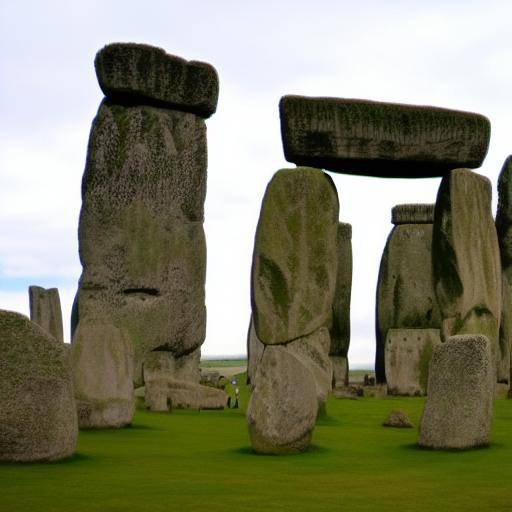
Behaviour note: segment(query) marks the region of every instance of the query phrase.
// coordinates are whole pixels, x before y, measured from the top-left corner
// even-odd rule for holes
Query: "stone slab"
[[[61,305],[58,289],[54,288],[47,289],[37,286],[29,286],[29,293],[30,320],[39,325],[58,340],[64,343],[63,327]]]

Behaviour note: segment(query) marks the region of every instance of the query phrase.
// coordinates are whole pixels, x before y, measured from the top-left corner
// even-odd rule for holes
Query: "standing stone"
[[[318,406],[315,381],[312,373],[289,351],[284,346],[267,345],[257,369],[254,388],[247,409],[247,419],[252,447],[258,453],[276,454],[301,452],[308,448],[311,441],[317,415]]]
[[[21,314],[0,310],[0,461],[28,462],[39,461],[53,461],[71,456],[75,450],[78,431],[71,370],[67,351],[65,345],[48,334],[45,330]]]
[[[64,342],[62,317],[59,293],[57,288],[44,289],[38,286],[29,286],[30,320],[39,325],[58,340]]]
[[[251,317],[247,338],[247,354],[248,358],[247,371],[247,384],[253,386],[257,368],[257,367],[261,359],[265,345],[258,339],[254,326],[254,323]]]
[[[323,326],[330,326],[337,271],[337,232],[339,204],[336,190],[331,178],[318,169],[300,168],[277,171],[267,187],[263,201],[255,238],[252,271],[252,296],[253,320],[258,338],[265,344],[281,344],[309,334]]]
[[[121,329],[98,318],[98,320],[80,321],[76,331],[71,349],[71,354],[74,372],[74,387],[80,428],[118,428],[131,424],[134,412],[133,363],[133,346],[128,336]]]
[[[496,224],[502,267],[502,308],[499,337],[500,355],[500,364],[498,367],[498,382],[510,384],[511,362],[510,363],[512,336],[512,156],[509,156],[506,160],[501,171],[498,181],[498,205],[496,217]]]
[[[330,352],[329,352],[333,369],[333,387],[348,386],[348,352],[350,341],[350,309],[352,278],[352,246],[351,242],[352,232],[352,225],[339,222],[338,227],[337,235],[338,251],[337,278],[333,304],[333,320],[330,332],[331,341]]]
[[[207,160],[206,127],[202,116],[210,115],[215,109],[218,91],[217,75],[211,66],[201,63],[189,63],[146,45],[116,44],[101,49],[96,60],[96,70],[100,84],[107,97],[102,103],[92,126],[82,187],[82,205],[79,228],[79,248],[83,271],[79,284],[74,317],[78,323],[101,315],[128,337],[134,347],[135,367],[134,380],[137,385],[142,385],[142,365],[146,354],[154,350],[169,350],[176,359],[194,352],[204,342],[206,321],[205,296],[206,246],[203,226]]]
[[[487,178],[466,169],[456,169],[443,178],[439,189],[435,210],[432,249],[434,286],[442,318],[441,336],[443,340],[454,334],[483,334],[489,338],[496,370],[500,363],[499,326],[501,314],[502,280],[499,248],[496,230],[491,211],[491,184]]]
[[[344,173],[384,177],[415,178],[440,176],[457,167],[480,167],[487,152],[490,138],[490,121],[482,115],[434,107],[387,103],[355,99],[292,96],[283,96],[280,102],[281,129],[285,159],[298,165],[306,165]]]
[[[432,262],[432,240],[434,205],[428,204],[405,204],[395,206],[392,211],[392,222],[394,226],[387,240],[380,266],[377,289],[376,316],[376,378],[378,383],[386,383],[386,363],[385,353],[387,331],[392,328],[440,329],[441,319],[433,285]]]
[[[400,329],[388,329],[385,346],[386,376],[388,394],[395,395],[417,396],[427,394],[428,376],[430,361],[432,354],[433,348],[441,342],[439,329]]]
[[[459,335],[450,337],[447,342],[437,345],[434,350],[429,373],[428,396],[421,420],[419,442],[420,446],[437,449],[466,449],[489,444],[490,436],[495,378],[494,367],[489,339],[482,335]]]

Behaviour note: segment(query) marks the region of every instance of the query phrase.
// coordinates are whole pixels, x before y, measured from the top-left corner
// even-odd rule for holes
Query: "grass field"
[[[249,511],[405,511],[512,511],[512,400],[496,401],[492,447],[473,451],[445,453],[419,450],[415,445],[417,430],[384,428],[380,424],[392,408],[404,409],[417,425],[421,413],[423,398],[391,398],[382,400],[367,398],[357,400],[329,400],[328,415],[320,420],[315,431],[314,444],[308,453],[291,456],[258,456],[251,452],[243,410],[159,413],[137,412],[133,427],[121,430],[81,432],[76,456],[68,461],[50,464],[0,465],[0,511],[59,511],[74,512],[117,511],[121,512],[198,511],[210,512]],[[242,387],[242,407],[247,403],[247,390]]]

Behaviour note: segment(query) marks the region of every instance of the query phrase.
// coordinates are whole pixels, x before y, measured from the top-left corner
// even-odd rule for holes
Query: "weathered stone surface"
[[[206,315],[204,296],[206,249],[203,225],[203,215],[206,186],[206,132],[204,121],[192,114],[145,106],[124,107],[104,101],[93,124],[82,186],[82,205],[79,228],[79,251],[83,268],[75,309],[77,323],[101,315],[128,334],[135,348],[135,382],[142,384],[142,362],[145,354],[155,349],[169,350],[177,357],[195,350],[204,342]]]
[[[352,228],[350,224],[344,223],[339,223],[338,228],[338,257],[336,285],[333,303],[333,320],[330,332],[331,342],[330,351],[331,361],[333,361],[333,386],[348,384],[348,353],[350,341],[350,309],[352,278],[352,246],[351,242]]]
[[[56,460],[71,456],[75,450],[78,430],[71,371],[68,355],[65,345],[51,336],[47,332],[24,316],[17,313],[0,310],[0,461],[28,462],[33,461]]]
[[[329,349],[331,342],[328,329],[324,327],[319,329],[307,336],[301,337],[286,344],[286,349],[290,352],[313,374],[316,386],[317,398],[320,410],[324,407],[332,388],[333,373],[332,366],[329,356]]]
[[[387,240],[383,253],[380,266],[377,289],[376,316],[376,378],[378,383],[384,383],[386,376],[386,362],[385,358],[386,336],[389,328],[440,328],[441,320],[433,283],[432,258],[432,239],[433,225],[425,222],[431,218],[428,214],[432,205],[411,205],[398,205],[393,210],[393,219],[401,222],[394,226]],[[410,223],[401,223],[406,219],[410,219]]]
[[[404,105],[352,99],[285,96],[280,101],[281,132],[286,160],[301,165],[308,165],[337,172],[372,176],[414,178],[440,176],[457,167],[480,168],[488,149],[490,134],[490,121],[482,115],[427,106]]]
[[[80,322],[75,333],[71,349],[75,394],[77,404],[79,424],[80,428],[117,428],[131,424],[134,411],[133,367],[133,346],[128,336],[120,329],[105,321],[99,319]]]
[[[503,277],[502,282],[502,307],[499,338],[500,352],[500,363],[498,367],[498,382],[503,383],[510,383],[511,363],[510,365],[512,334],[512,156],[509,156],[506,160],[501,171],[498,181],[498,206],[496,216],[496,224],[501,260]]]
[[[495,380],[494,368],[489,339],[482,335],[457,335],[449,338],[447,342],[437,345],[434,349],[429,372],[428,396],[421,420],[419,442],[420,446],[437,449],[465,449],[489,444],[492,415],[493,395]]]
[[[338,399],[356,399],[364,396],[364,390],[362,386],[358,385],[349,385],[351,386],[339,387],[333,390],[333,396]]]
[[[218,75],[214,67],[207,63],[187,60],[176,56],[167,54],[163,49],[143,44],[127,43],[114,43],[106,46],[97,53],[95,61],[96,74],[101,88],[105,96],[118,102],[152,104],[174,109],[187,111],[203,117],[209,117],[216,111],[219,89]]]
[[[500,256],[496,230],[491,211],[491,184],[487,178],[466,169],[457,169],[442,179],[437,198],[432,243],[433,279],[437,300],[442,315],[441,337],[445,339],[454,334],[484,334],[489,338],[496,369],[499,365],[500,357],[499,340],[499,324],[501,315],[502,283]]]
[[[315,423],[317,417],[318,405],[315,380],[312,373],[284,346],[275,346],[267,345],[264,350],[263,356],[257,369],[254,387],[247,410],[247,418],[251,443],[254,450],[259,453],[279,454],[300,452],[306,450],[310,444]]]
[[[152,380],[165,379],[172,379],[180,381],[184,381],[198,384],[201,376],[199,367],[200,357],[200,349],[197,349],[191,353],[183,355],[177,358],[170,352],[161,350],[149,352],[145,355],[143,366],[143,374],[145,383]]]
[[[228,396],[223,390],[187,381],[182,381],[167,377],[159,377],[145,382],[145,403],[147,408],[154,412],[162,412],[174,409],[222,409],[227,406]]]
[[[263,354],[263,350],[265,346],[258,338],[255,329],[253,320],[251,316],[247,339],[247,353],[248,357],[247,374],[247,384],[252,385],[256,374],[257,367],[260,361]]]
[[[252,269],[252,307],[255,329],[259,339],[265,344],[281,344],[309,334],[323,326],[330,326],[337,268],[337,232],[339,205],[336,189],[330,177],[318,169],[297,168],[280,170],[274,176],[267,187],[263,201],[256,233]]]
[[[404,411],[398,410],[393,410],[385,420],[382,425],[386,427],[403,428],[413,428],[413,425],[407,416]]]
[[[62,315],[60,299],[58,289],[54,288],[47,289],[37,286],[29,286],[29,293],[30,320],[39,325],[58,340],[64,343]]]
[[[333,389],[340,387],[348,386],[349,382],[349,368],[348,361],[347,357],[339,356],[330,356],[331,363],[333,371],[333,383],[332,385]]]
[[[386,378],[389,394],[396,395],[414,396],[427,394],[429,366],[433,348],[441,342],[439,329],[388,329],[385,346]]]
[[[434,218],[434,212],[435,204],[430,204],[419,203],[415,204],[401,204],[397,205],[392,208],[392,224],[396,225],[407,224],[433,224]]]

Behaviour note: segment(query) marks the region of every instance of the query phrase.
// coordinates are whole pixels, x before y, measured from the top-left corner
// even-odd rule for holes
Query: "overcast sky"
[[[205,226],[208,246],[207,302],[208,326],[203,355],[244,354],[250,311],[250,268],[254,234],[264,189],[276,169],[293,166],[283,159],[277,103],[283,94],[347,97],[432,105],[479,112],[491,118],[492,130],[490,151],[480,171],[493,181],[494,194],[501,164],[512,149],[512,40],[510,33],[512,2],[474,1],[287,1],[84,1],[0,1],[0,308],[28,313],[28,285],[33,284],[60,289],[67,338],[71,305],[81,271],[77,243],[80,187],[90,126],[102,97],[93,68],[94,55],[104,44],[117,41],[148,43],[185,58],[211,62],[220,73],[220,94],[217,113],[207,121],[209,160]],[[386,180],[332,174],[339,191],[341,220],[352,223],[354,263],[350,360],[353,366],[373,366],[375,291],[380,257],[390,229],[390,209],[399,202],[434,202],[439,180]]]

